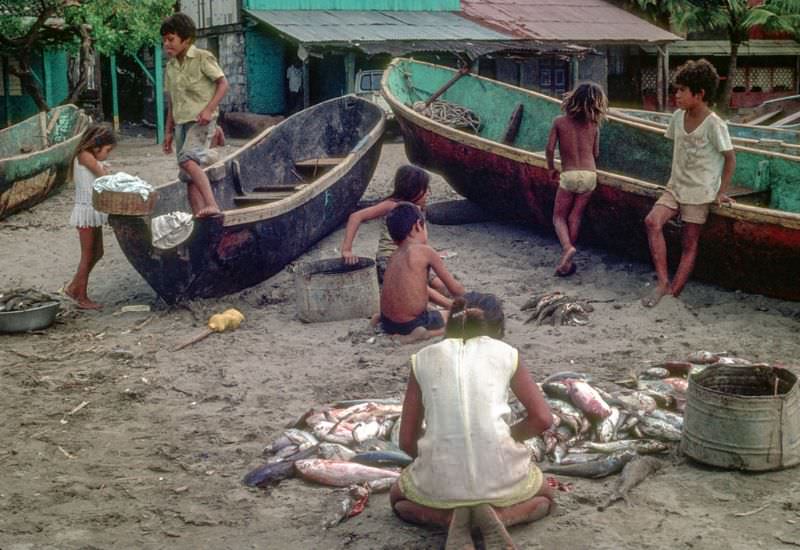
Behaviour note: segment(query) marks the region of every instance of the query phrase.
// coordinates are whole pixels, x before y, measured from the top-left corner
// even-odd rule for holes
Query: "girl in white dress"
[[[517,548],[504,527],[541,519],[553,510],[553,496],[540,471],[531,460],[531,453],[522,442],[548,429],[552,422],[552,414],[540,390],[523,364],[516,349],[500,340],[504,334],[504,316],[501,303],[494,295],[471,292],[454,300],[446,326],[445,339],[424,348],[414,355],[401,418],[400,447],[415,459],[392,488],[390,498],[395,513],[404,520],[414,523],[449,526],[447,550],[474,550],[469,528],[473,525],[481,530],[487,550]],[[513,392],[527,411],[527,417],[512,425],[507,424],[510,413],[508,391]]]
[[[77,303],[78,307],[84,309],[99,309],[103,306],[89,299],[87,292],[89,273],[103,255],[102,227],[108,216],[97,211],[92,207],[92,185],[96,178],[107,174],[102,161],[106,160],[116,144],[116,138],[112,128],[105,124],[93,124],[85,131],[73,157],[70,176],[75,183],[75,204],[70,217],[70,224],[77,227],[81,249],[80,261],[75,275],[69,284],[65,287],[64,292]]]

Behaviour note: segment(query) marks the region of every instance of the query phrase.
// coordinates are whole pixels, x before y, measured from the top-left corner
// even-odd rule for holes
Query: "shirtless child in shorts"
[[[576,244],[584,211],[596,186],[596,160],[599,155],[599,128],[607,109],[607,99],[601,87],[595,83],[587,82],[579,85],[564,98],[562,108],[565,114],[555,119],[551,130],[546,148],[546,158],[551,179],[555,180],[559,175],[555,167],[555,149],[560,150],[561,172],[554,207],[553,220],[554,228],[563,250],[554,274],[562,277],[571,275],[577,270],[573,259],[576,253]]]
[[[446,318],[438,311],[428,309],[428,273],[431,268],[454,298],[464,294],[465,289],[447,270],[439,254],[427,244],[427,228],[421,211],[415,204],[401,202],[387,216],[386,223],[390,236],[399,246],[390,258],[385,274],[381,295],[381,310],[380,321],[382,329],[390,335],[399,335],[404,343],[430,338],[443,334]]]

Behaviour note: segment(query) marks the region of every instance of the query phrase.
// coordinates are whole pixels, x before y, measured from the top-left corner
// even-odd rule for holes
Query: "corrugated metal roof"
[[[751,56],[795,56],[800,55],[800,43],[792,40],[752,40],[739,46],[738,55]],[[695,56],[699,55],[714,56],[730,56],[730,41],[707,40],[692,40],[668,45],[669,55],[686,56]],[[650,48],[644,48],[646,52]]]
[[[486,24],[500,31],[506,31],[517,37],[548,41],[561,41],[587,43],[662,43],[682,40],[681,38],[626,11],[602,0],[461,0],[463,15],[475,21]]]
[[[373,11],[274,10],[245,10],[248,14],[303,43],[320,43],[403,40],[507,40],[511,38],[506,34],[487,28],[451,12]]]

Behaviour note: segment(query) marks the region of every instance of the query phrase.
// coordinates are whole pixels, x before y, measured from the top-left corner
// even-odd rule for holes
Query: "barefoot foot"
[[[572,266],[572,260],[575,255],[577,251],[576,248],[571,246],[565,249],[562,254],[556,269],[556,274],[566,274]]]
[[[567,270],[563,272],[558,270],[556,270],[555,275],[558,277],[568,277],[576,273],[577,267],[574,263],[571,263]]]
[[[642,304],[646,307],[651,308],[657,305],[664,296],[671,294],[669,287],[665,287],[661,285],[657,285],[649,294],[642,298]]]
[[[474,550],[475,548],[471,536],[471,512],[469,508],[455,508],[453,512],[449,527],[445,550]]]
[[[489,504],[482,504],[472,508],[472,522],[479,528],[482,533],[486,550],[519,550],[516,546],[496,512]]]
[[[214,206],[206,206],[208,207],[201,208],[195,215],[196,218],[203,218],[215,216],[220,214],[221,212],[218,207]]]

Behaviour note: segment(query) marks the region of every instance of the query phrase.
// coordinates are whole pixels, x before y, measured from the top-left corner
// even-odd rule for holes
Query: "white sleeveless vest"
[[[449,508],[486,503],[506,507],[533,497],[541,487],[541,473],[531,461],[531,453],[524,445],[512,439],[508,422],[510,411],[508,404],[509,385],[518,365],[518,351],[502,341],[484,336],[465,340],[450,338],[426,347],[412,357],[412,368],[421,390],[425,413],[426,431],[418,442],[418,457],[401,475],[401,488],[408,499],[433,508]]]

